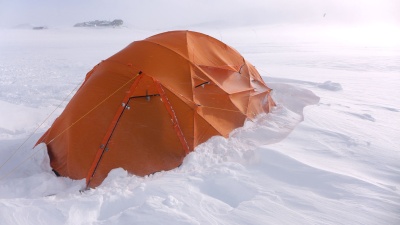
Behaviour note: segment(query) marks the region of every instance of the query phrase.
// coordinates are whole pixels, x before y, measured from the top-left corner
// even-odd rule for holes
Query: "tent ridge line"
[[[86,177],[86,189],[89,188],[90,183],[93,178],[97,168],[98,168],[100,162],[103,155],[107,148],[107,146],[116,127],[120,118],[126,107],[126,102],[130,100],[129,99],[131,94],[136,88],[138,86],[139,82],[143,76],[141,71],[139,71],[135,76],[133,79],[137,78],[133,83],[130,88],[128,92],[125,95],[122,101],[123,104],[119,107],[114,115],[113,119],[109,125],[109,126],[100,144],[94,159]]]

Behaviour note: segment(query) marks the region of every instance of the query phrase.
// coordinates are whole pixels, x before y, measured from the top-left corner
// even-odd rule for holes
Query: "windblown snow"
[[[400,68],[400,48],[341,45],[337,43],[294,42],[269,36],[264,26],[218,30],[202,28],[196,30],[213,36],[235,48],[258,69],[273,92],[273,98],[278,103],[271,113],[261,115],[232,132],[229,138],[215,137],[197,147],[195,151],[189,154],[179,168],[144,177],[134,176],[119,168],[112,171],[102,185],[95,189],[80,192],[84,187],[85,181],[54,176],[51,170],[45,145],[41,144],[33,149],[33,145],[61,112],[70,98],[71,91],[82,82],[87,72],[99,62],[115,53],[133,41],[142,39],[162,31],[135,30],[131,28],[115,29],[102,29],[66,28],[42,30],[0,30],[0,224],[252,224],[400,224]]]

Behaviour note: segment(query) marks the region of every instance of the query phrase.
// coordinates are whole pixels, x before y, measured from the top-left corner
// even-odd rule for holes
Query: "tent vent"
[[[210,84],[210,81],[209,81],[202,83],[194,87],[196,88],[200,87],[200,86],[204,88],[205,84]]]
[[[151,97],[160,96],[159,94],[152,94],[148,95],[138,96],[133,96],[129,98],[146,98],[146,100],[149,99],[149,101]]]
[[[245,64],[243,64],[239,69],[238,73],[241,74],[241,71],[242,69]]]

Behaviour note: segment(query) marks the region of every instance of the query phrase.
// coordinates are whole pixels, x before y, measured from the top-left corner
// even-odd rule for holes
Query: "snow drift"
[[[84,180],[75,181],[54,175],[49,166],[49,159],[42,146],[32,149],[34,143],[60,112],[64,105],[25,142],[30,135],[73,88],[81,82],[85,73],[94,64],[132,41],[149,36],[151,31],[125,29],[111,30],[75,30],[67,29],[35,31],[29,30],[2,30],[0,48],[0,166],[0,215],[2,224],[236,224],[396,224],[400,222],[400,176],[399,129],[395,122],[400,120],[398,94],[399,79],[398,72],[399,49],[392,48],[370,48],[277,41],[263,33],[261,27],[253,27],[258,36],[246,36],[239,30],[205,30],[201,31],[221,38],[244,54],[257,68],[271,86],[277,106],[270,114],[260,116],[231,133],[229,138],[213,137],[187,156],[179,168],[145,177],[134,176],[121,169],[113,170],[100,187],[79,193],[84,186]]]

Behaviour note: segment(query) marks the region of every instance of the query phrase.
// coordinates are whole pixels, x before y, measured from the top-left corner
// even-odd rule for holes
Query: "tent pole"
[[[86,189],[88,189],[91,181],[93,178],[97,168],[98,168],[101,159],[104,153],[107,149],[107,146],[115,129],[122,114],[126,108],[128,102],[131,95],[134,91],[138,85],[143,75],[141,75],[143,71],[139,71],[135,76],[137,79],[134,81],[129,90],[124,97],[124,98],[121,105],[117,110],[112,121],[109,126],[105,135],[98,149],[95,157],[88,172],[86,179]]]
[[[165,107],[169,114],[172,120],[172,124],[175,131],[180,141],[185,152],[185,155],[189,154],[190,150],[189,151],[189,146],[180,127],[175,113],[172,106],[169,101],[166,95],[164,90],[161,85],[159,81],[153,78],[153,80],[156,85],[158,91],[161,97],[163,104],[164,102]]]

